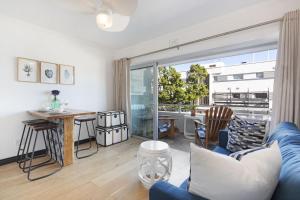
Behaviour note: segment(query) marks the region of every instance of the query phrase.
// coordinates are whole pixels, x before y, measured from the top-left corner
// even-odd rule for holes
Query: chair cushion
[[[228,141],[228,128],[224,128],[226,129],[221,129],[219,132],[219,146],[224,148],[226,149]]]
[[[170,129],[171,125],[170,123],[162,121],[159,121],[158,124],[158,129],[159,133],[163,133],[168,131]]]
[[[221,146],[216,146],[213,150],[214,152],[219,153],[225,155],[229,155],[233,152],[231,152],[225,148],[219,147]]]
[[[235,152],[243,150],[250,149],[261,146],[264,142],[265,136],[266,123],[265,121],[255,122],[249,122],[240,118],[236,116],[230,121],[229,125],[227,149],[232,152]]]
[[[201,127],[197,129],[197,132],[200,139],[205,139],[205,134],[206,136],[205,132],[205,128],[201,128]]]

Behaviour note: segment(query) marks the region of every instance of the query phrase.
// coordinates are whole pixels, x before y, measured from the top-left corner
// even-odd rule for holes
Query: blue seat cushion
[[[231,152],[225,148],[218,146],[216,146],[213,150],[214,152],[219,153],[225,155],[229,155],[233,152]]]
[[[205,134],[206,136],[205,132],[205,128],[200,127],[200,128],[197,129],[197,132],[200,139],[205,139]]]
[[[158,132],[161,133],[167,132],[170,128],[171,126],[171,124],[167,122],[159,121],[158,122]]]

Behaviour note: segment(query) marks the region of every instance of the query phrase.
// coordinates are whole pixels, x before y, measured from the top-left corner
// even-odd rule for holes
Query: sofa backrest
[[[292,123],[287,122],[283,122],[278,125],[270,135],[267,142],[270,142],[274,140],[278,140],[278,143],[280,147],[282,158],[282,165],[280,175],[279,182],[275,191],[273,195],[272,200],[280,200],[284,199],[289,200],[293,200],[300,199],[300,130]]]

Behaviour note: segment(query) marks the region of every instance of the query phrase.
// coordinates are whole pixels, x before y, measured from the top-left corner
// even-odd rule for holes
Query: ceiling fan
[[[96,22],[99,28],[106,31],[113,32],[118,32],[122,31],[128,26],[130,19],[130,17],[134,12],[137,6],[137,0],[98,0],[100,1],[96,1],[96,12],[97,10]]]
[[[99,28],[105,31],[112,32],[120,32],[126,29],[129,23],[131,15],[133,14],[137,6],[138,0],[75,0],[78,3],[74,5],[74,0],[70,0],[68,0],[69,6],[71,6],[77,10],[79,9],[80,12],[96,15],[96,23]]]

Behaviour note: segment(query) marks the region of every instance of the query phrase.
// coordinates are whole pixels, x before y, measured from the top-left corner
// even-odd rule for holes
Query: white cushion
[[[262,149],[246,155],[239,161],[231,157],[210,151],[192,144],[190,145],[191,149],[191,168],[189,192],[212,200],[270,200],[277,185],[281,167],[281,153],[276,140],[270,147],[271,148]]]

